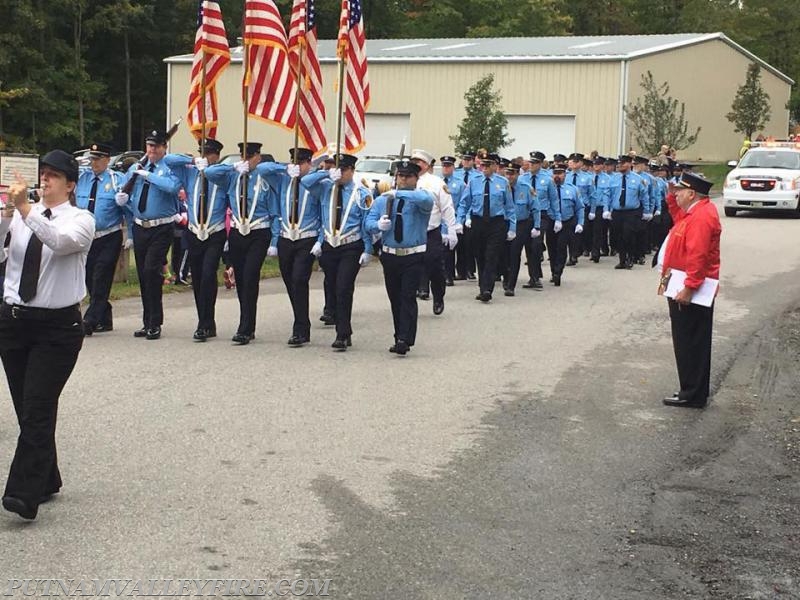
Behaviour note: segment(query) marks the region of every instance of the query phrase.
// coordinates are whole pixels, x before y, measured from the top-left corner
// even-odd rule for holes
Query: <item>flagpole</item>
[[[344,100],[344,90],[345,84],[344,77],[345,73],[346,59],[344,56],[344,51],[339,58],[338,89],[337,108],[337,125],[336,148],[335,166],[338,168],[339,164],[339,154],[341,151],[341,142],[343,122]]]
[[[248,122],[249,92],[249,45],[247,41],[246,21],[247,5],[247,0],[244,0],[243,22],[242,26],[243,36],[243,71],[244,69],[243,84],[244,107],[243,114],[243,149],[242,147],[243,160],[247,160]],[[246,220],[248,185],[248,173],[242,176],[243,185],[239,200],[240,206],[240,220],[243,224]]]
[[[298,39],[299,47],[299,52],[297,65],[296,82],[295,116],[294,135],[294,147],[293,160],[295,164],[298,164],[300,106],[301,96],[302,69],[305,47],[305,39],[301,37]],[[297,210],[296,206],[299,200],[299,177],[293,179],[291,183],[292,189],[292,209],[290,215],[290,224],[292,227],[296,226],[295,219],[297,219]],[[305,31],[305,23],[303,28]]]
[[[206,86],[206,71],[207,55],[204,49],[202,50],[201,73],[201,88],[202,114],[201,121],[202,133],[200,151],[201,158],[204,153],[206,143],[207,127],[206,104],[206,97],[207,93]],[[204,229],[206,220],[204,215],[206,202],[205,195],[205,178],[204,171],[200,171],[199,175],[200,181],[200,205],[198,208],[198,232]]]

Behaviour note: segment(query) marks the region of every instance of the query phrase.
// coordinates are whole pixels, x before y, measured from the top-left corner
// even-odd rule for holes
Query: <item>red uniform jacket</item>
[[[674,194],[668,194],[666,199],[674,224],[669,233],[669,238],[665,254],[662,272],[662,277],[668,269],[673,268],[686,272],[685,287],[695,290],[701,286],[705,278],[719,279],[720,265],[720,247],[721,225],[716,207],[707,197],[694,205],[688,213],[679,208]]]

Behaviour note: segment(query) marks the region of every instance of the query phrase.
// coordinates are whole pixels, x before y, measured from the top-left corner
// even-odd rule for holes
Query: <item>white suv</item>
[[[733,217],[740,210],[792,210],[800,212],[800,142],[769,141],[755,144],[746,153],[736,165],[735,161],[728,163],[733,169],[726,177],[723,190],[724,210],[726,216]]]

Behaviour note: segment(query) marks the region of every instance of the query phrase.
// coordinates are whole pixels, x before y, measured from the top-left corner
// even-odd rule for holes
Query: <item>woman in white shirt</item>
[[[35,519],[40,504],[59,491],[62,483],[57,464],[55,434],[58,399],[76,363],[84,339],[79,304],[85,295],[85,263],[95,230],[95,222],[90,212],[74,207],[74,192],[78,176],[78,165],[74,158],[60,149],[45,154],[40,163],[41,202],[30,205],[27,200],[27,183],[18,176],[8,192],[9,201],[3,209],[0,221],[0,240],[10,231],[11,238],[7,253],[6,275],[0,314],[0,354],[20,427],[20,434],[2,500],[3,507],[27,519]]]

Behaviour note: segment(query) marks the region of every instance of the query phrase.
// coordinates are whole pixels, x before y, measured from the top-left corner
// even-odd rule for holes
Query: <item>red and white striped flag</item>
[[[296,82],[299,68],[300,80],[299,134],[304,146],[316,153],[324,149],[327,143],[324,129],[325,125],[325,108],[322,98],[322,78],[317,51],[317,37],[315,4],[314,0],[294,0],[291,16],[288,42],[289,58]]]
[[[365,115],[370,99],[370,90],[367,70],[366,43],[360,0],[343,0],[337,48],[338,56],[346,61],[344,124],[344,146],[346,151],[352,153],[360,151],[365,146]]]
[[[190,130],[196,139],[200,140],[203,136],[203,112],[205,109],[206,137],[215,138],[218,122],[217,99],[215,85],[222,72],[230,63],[230,53],[220,7],[217,1],[200,0],[198,6],[197,30],[194,45],[194,57],[192,67],[187,119]],[[205,87],[203,90],[203,61],[205,61]]]
[[[278,10],[273,0],[247,0],[245,6],[244,31],[244,40],[248,47],[247,65],[244,85],[248,87],[249,97],[247,111],[250,116],[292,129],[296,121],[294,109],[296,94],[296,85],[289,65],[286,32]]]

